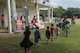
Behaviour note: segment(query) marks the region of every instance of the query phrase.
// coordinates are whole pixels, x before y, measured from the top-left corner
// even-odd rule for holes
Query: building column
[[[12,13],[13,15],[16,11],[16,0],[11,0],[11,4],[12,8],[11,6],[12,10]]]
[[[4,27],[7,28],[8,26],[8,11],[7,4],[4,9]]]
[[[16,31],[16,20],[17,16],[16,7],[16,0],[11,0],[11,5],[12,17],[12,27],[14,34]],[[15,15],[14,16],[14,14],[15,14]]]
[[[10,0],[7,0],[8,8],[8,21],[9,19],[8,23],[9,27],[8,25],[9,33],[12,33],[12,29],[11,20],[11,11]]]
[[[53,23],[53,7],[52,10],[52,16],[51,20]]]
[[[37,17],[37,22],[41,21],[39,19],[39,7],[37,3],[36,5],[36,17],[37,15],[36,19]]]
[[[51,19],[50,18],[50,8],[48,8],[48,20],[49,24]]]

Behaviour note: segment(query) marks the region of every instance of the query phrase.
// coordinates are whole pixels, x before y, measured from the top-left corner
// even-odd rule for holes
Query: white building
[[[43,4],[43,3],[44,2],[39,0],[39,3],[38,0],[4,0],[0,0],[0,18],[2,14],[4,14],[5,20],[5,28],[8,27],[9,31],[9,33],[12,33],[12,21],[11,23],[12,19],[11,20],[12,17],[14,12],[15,12],[19,13],[17,14],[21,16],[23,15],[22,8],[22,6],[27,6],[29,10],[29,23],[31,21],[34,15],[37,15],[38,17],[38,22],[39,20],[39,8],[48,8],[48,17],[50,21],[50,8],[53,8],[49,5],[44,4],[46,3]],[[1,20],[0,22],[0,28],[1,26]],[[53,14],[52,12],[52,16],[53,18]],[[52,11],[53,13],[53,10]]]

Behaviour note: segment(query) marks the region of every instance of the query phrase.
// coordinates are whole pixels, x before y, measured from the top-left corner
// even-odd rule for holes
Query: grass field
[[[50,41],[49,44],[46,44],[45,39],[46,39],[45,36],[45,29],[43,30],[41,30],[41,35],[42,41],[40,43],[40,47],[32,46],[31,51],[32,49],[32,53],[80,53],[80,20],[77,20],[77,22],[75,26],[71,26],[71,35],[70,33],[69,37],[65,37],[65,35],[61,34],[59,38],[58,39],[54,39],[54,41]],[[14,34],[5,35],[7,34],[3,35],[0,34],[0,53],[23,53],[23,48],[21,48],[19,44],[23,38],[23,34],[16,34],[12,35]],[[33,29],[32,31],[32,35],[31,33],[30,39],[33,41],[34,40]]]

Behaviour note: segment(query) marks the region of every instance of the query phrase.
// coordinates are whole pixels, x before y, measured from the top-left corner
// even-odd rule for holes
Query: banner
[[[14,12],[13,15],[14,20],[17,20],[18,14],[17,16],[17,12]]]
[[[21,32],[22,30],[22,21],[20,20],[21,18],[19,15],[18,18],[16,21],[17,25],[16,32]]]

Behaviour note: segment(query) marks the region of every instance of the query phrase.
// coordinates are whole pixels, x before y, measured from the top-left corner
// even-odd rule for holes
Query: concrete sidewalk
[[[8,30],[6,29],[1,29],[0,27],[0,33],[8,33]]]

